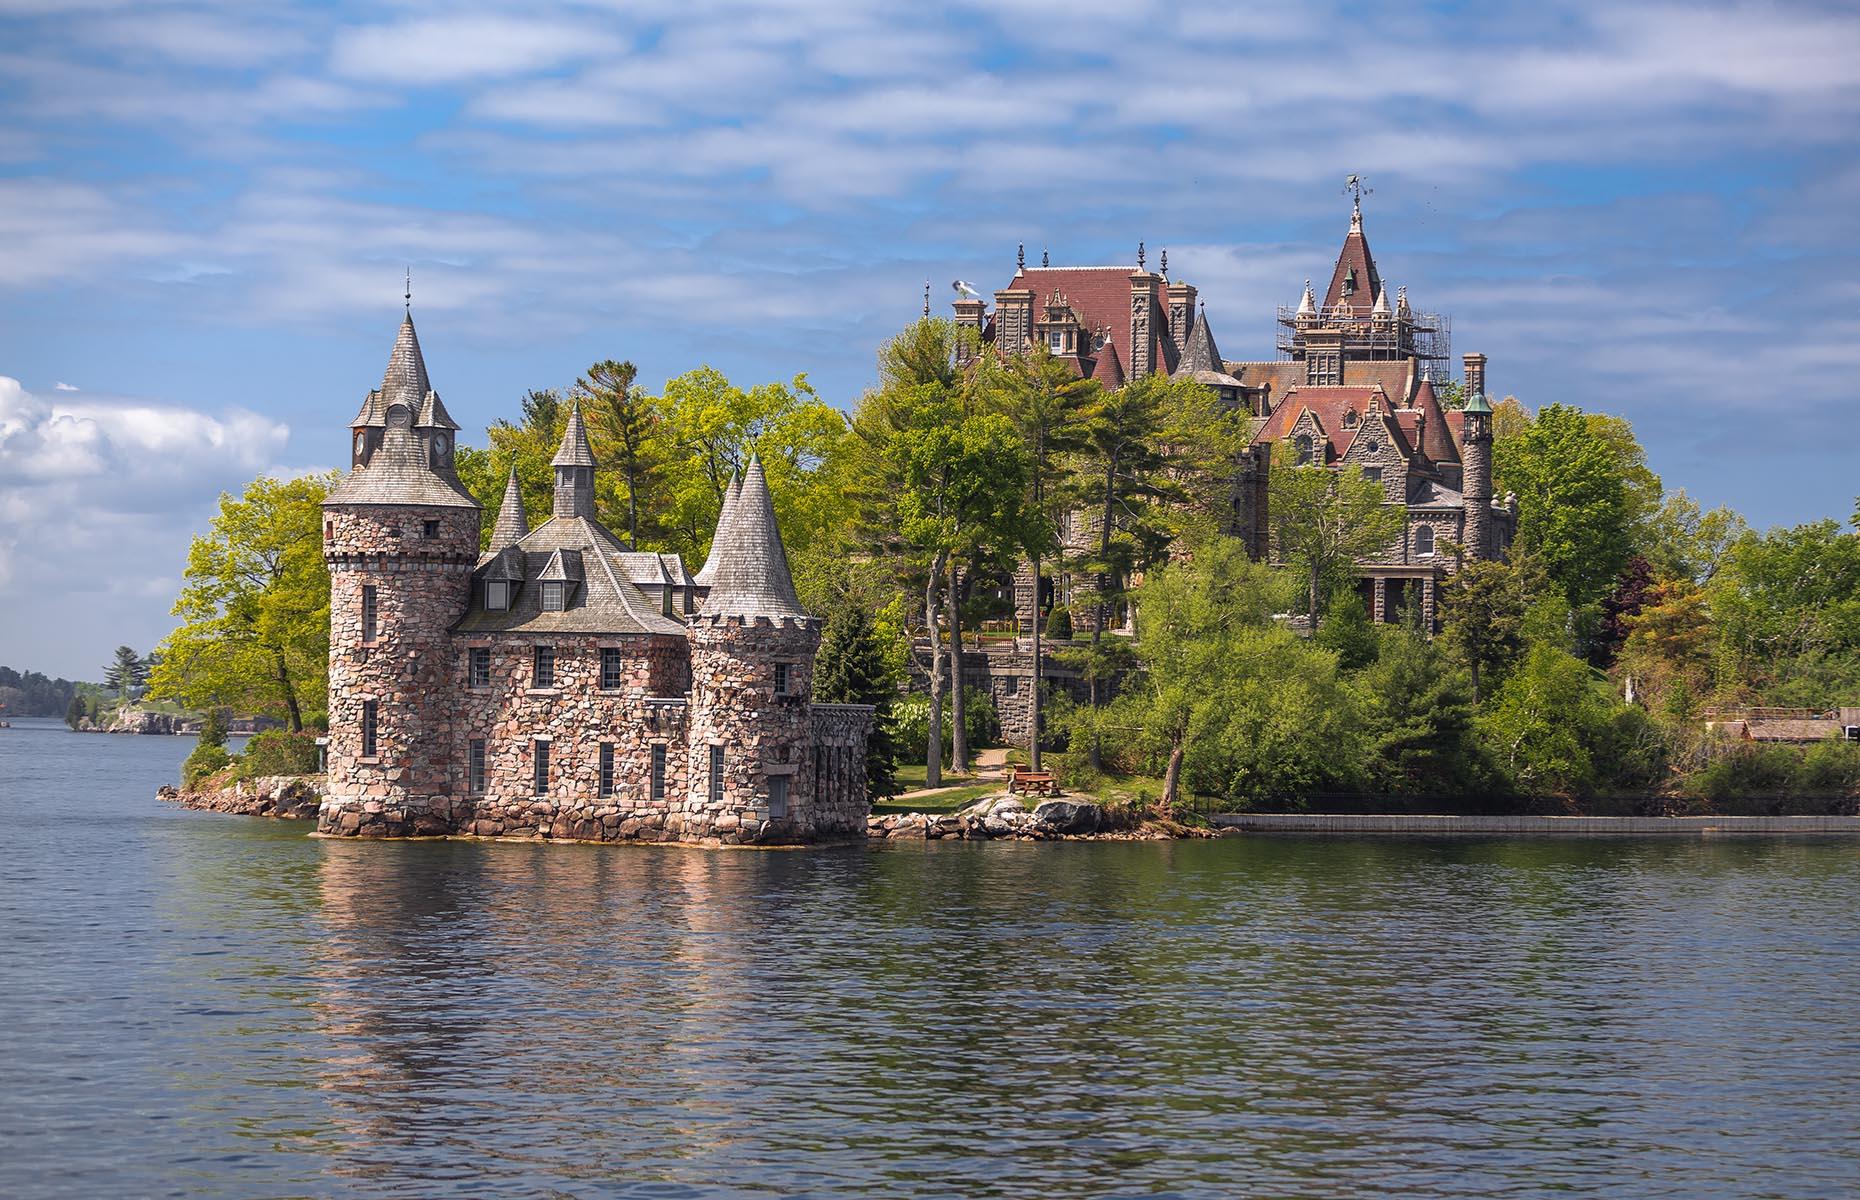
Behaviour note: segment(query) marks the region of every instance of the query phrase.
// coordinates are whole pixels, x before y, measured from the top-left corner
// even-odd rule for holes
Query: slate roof
[[[361,504],[480,508],[477,501],[457,482],[441,476],[431,468],[426,444],[406,426],[395,425],[388,428],[381,444],[366,464],[355,468],[331,491],[325,505],[350,505]]]
[[[729,617],[778,619],[809,616],[798,602],[774,513],[765,475],[759,458],[752,456],[731,514],[728,528],[719,530],[715,565],[709,593],[701,608],[701,616],[712,619]]]
[[[560,447],[551,464],[556,467],[567,466],[594,468],[597,464],[590,447],[578,402],[571,409]]]
[[[489,547],[492,552],[500,551],[518,542],[531,531],[522,500],[515,467],[511,466],[505,490],[493,530]]]
[[[1353,212],[1350,229],[1339,255],[1324,302],[1326,308],[1347,304],[1358,313],[1367,314],[1384,288],[1363,233],[1360,209]],[[1356,290],[1346,298],[1343,293],[1345,277],[1354,270]]]
[[[401,323],[380,391],[382,411],[398,403],[406,406],[410,414],[419,412],[426,395],[432,390],[412,319],[409,311]]]
[[[718,556],[731,520],[742,485],[741,475],[733,475],[722,500],[718,521],[706,559],[692,580],[700,587],[708,587],[716,574]]]
[[[1178,373],[1186,373],[1199,382],[1217,387],[1239,387],[1241,382],[1228,372],[1216,347],[1203,306],[1197,311],[1177,368]]]
[[[461,428],[449,415],[437,393],[429,390],[425,395],[418,411],[418,415],[414,422],[416,428],[443,428],[455,431]]]
[[[1432,381],[1423,378],[1417,387],[1411,406],[1425,417],[1421,433],[1421,452],[1434,463],[1456,463],[1460,461],[1458,450],[1448,424],[1445,412],[1439,403]]]
[[[550,518],[502,553],[484,556],[475,572],[471,606],[454,628],[459,633],[501,632],[683,635],[683,624],[665,614],[626,579],[618,560],[629,552],[616,537],[588,518]],[[493,571],[507,564],[520,564],[525,586],[518,588],[508,611],[492,611],[484,609],[482,579],[504,577]],[[560,612],[542,611],[540,583],[546,578],[572,583],[568,607]]]

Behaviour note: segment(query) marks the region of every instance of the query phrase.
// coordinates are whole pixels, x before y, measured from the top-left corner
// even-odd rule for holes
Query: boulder
[[[1032,824],[1043,831],[1062,834],[1087,834],[1098,831],[1103,823],[1103,810],[1096,804],[1083,801],[1057,799],[1041,802],[1032,814]]]

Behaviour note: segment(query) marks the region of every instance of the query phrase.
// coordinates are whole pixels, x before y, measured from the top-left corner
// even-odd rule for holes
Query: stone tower
[[[1496,547],[1492,532],[1492,408],[1484,393],[1485,355],[1468,353],[1464,356],[1465,388],[1468,398],[1463,410],[1462,445],[1462,487],[1466,554],[1471,561],[1496,558]]]
[[[762,464],[752,457],[718,539],[708,597],[687,627],[692,681],[689,709],[687,821],[719,835],[737,831],[746,840],[773,841],[829,838],[849,831],[821,827],[822,807],[815,796],[815,766],[807,752],[812,724],[811,679],[821,631],[819,621],[802,610],[792,583]]]
[[[465,611],[479,546],[480,508],[452,474],[452,422],[429,385],[410,316],[403,322],[381,390],[372,393],[354,427],[354,466],[324,504],[324,554],[331,573],[329,676],[328,794],[319,816],[319,830],[352,831],[366,814],[390,835],[443,832],[450,824],[453,786],[447,711],[456,672],[448,629]]]

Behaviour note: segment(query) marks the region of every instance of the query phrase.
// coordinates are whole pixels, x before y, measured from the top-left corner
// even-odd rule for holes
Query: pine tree
[[[80,729],[86,716],[86,706],[82,697],[74,694],[67,709],[65,716],[65,722],[71,729],[76,730]]]
[[[868,790],[874,796],[892,796],[898,791],[894,773],[896,754],[892,739],[892,708],[897,692],[886,668],[882,646],[870,609],[850,596],[839,599],[829,611],[815,668],[814,691],[817,702],[871,704],[875,709],[873,730],[867,742],[866,759]]]
[[[147,677],[143,659],[133,648],[125,645],[117,647],[112,662],[105,667],[105,684],[118,692],[120,700],[127,704],[130,690],[142,684]]]

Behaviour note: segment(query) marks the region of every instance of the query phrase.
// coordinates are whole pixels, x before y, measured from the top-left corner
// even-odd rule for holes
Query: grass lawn
[[[995,783],[953,788],[909,801],[893,800],[873,803],[872,810],[873,815],[901,814],[911,812],[938,813],[953,813],[983,796],[1002,791],[1004,784]]]
[[[899,764],[894,771],[901,791],[919,790],[926,786],[926,764],[922,763]],[[946,769],[942,774],[942,786],[952,786],[972,782],[979,777],[971,775],[958,776]]]

